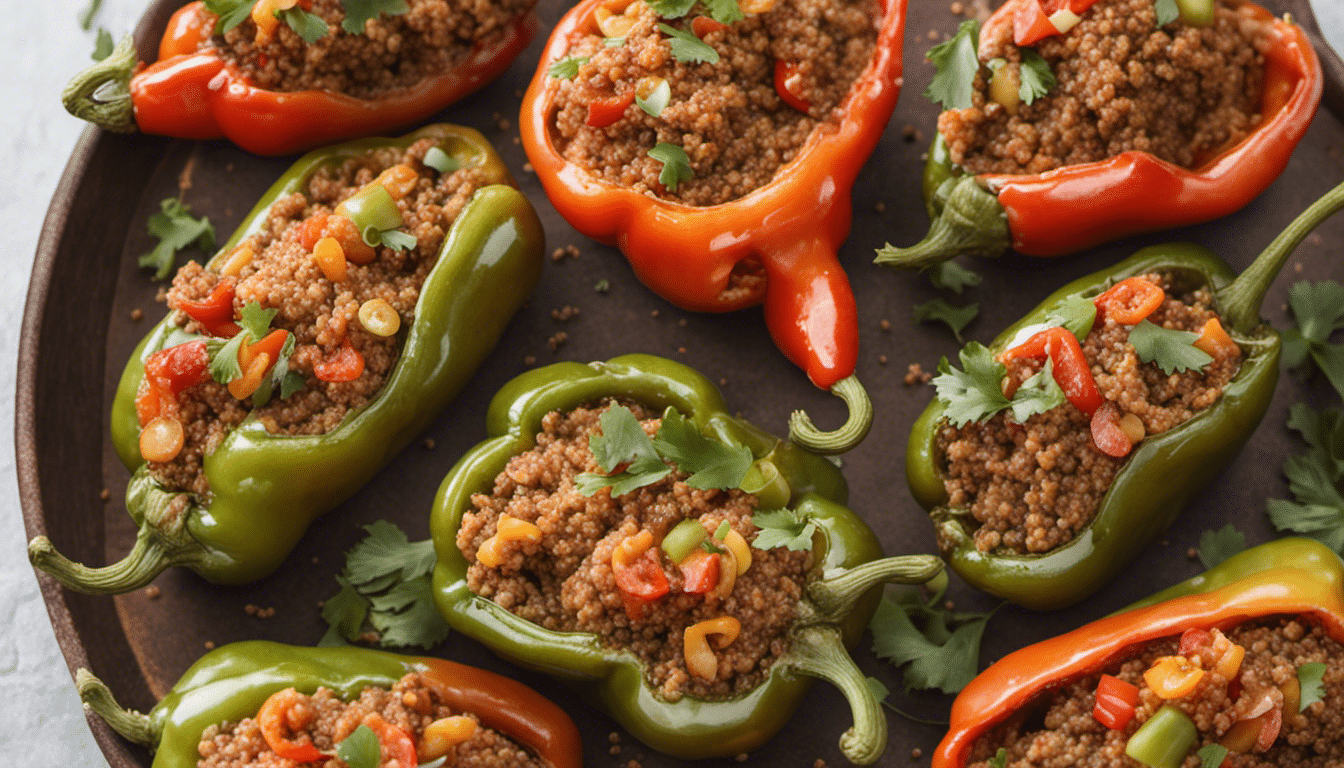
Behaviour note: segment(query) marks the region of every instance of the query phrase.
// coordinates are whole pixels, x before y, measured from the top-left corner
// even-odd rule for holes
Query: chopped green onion
[[[343,202],[345,214],[362,234],[366,243],[374,247],[381,243],[381,232],[398,228],[403,224],[402,215],[391,195],[381,184],[373,184]],[[376,240],[371,242],[371,235]]]
[[[727,521],[723,521],[714,533],[714,539],[721,541],[723,541],[731,530],[731,526]]]
[[[1179,768],[1198,737],[1196,726],[1187,714],[1167,703],[1151,716],[1130,738],[1126,745],[1125,754],[1151,768]]]
[[[681,563],[698,546],[707,538],[707,534],[702,524],[696,519],[684,519],[675,526],[665,535],[661,546],[671,560],[675,563]]]
[[[442,174],[449,173],[457,170],[460,166],[456,159],[449,155],[439,147],[435,146],[430,148],[426,153],[423,160],[424,164]]]
[[[778,509],[786,506],[791,498],[791,490],[786,480],[772,461],[763,459],[754,463],[748,471],[739,487],[744,491],[756,495],[759,509]]]

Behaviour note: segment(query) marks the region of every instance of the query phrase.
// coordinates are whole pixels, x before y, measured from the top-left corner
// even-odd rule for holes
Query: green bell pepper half
[[[437,123],[399,138],[368,138],[316,150],[302,157],[271,187],[216,256],[215,262],[229,254],[235,245],[264,226],[273,202],[304,187],[317,170],[387,147],[406,147],[429,136],[462,167],[479,167],[493,183],[478,190],[451,225],[434,266],[421,289],[413,324],[402,330],[399,358],[379,393],[329,433],[311,436],[273,435],[251,415],[235,428],[203,462],[211,491],[209,499],[167,490],[151,475],[139,451],[135,398],[149,354],[194,338],[165,318],[145,337],[126,365],[111,411],[111,435],[120,458],[133,473],[126,492],[126,508],[140,528],[133,550],[120,563],[91,569],[62,557],[45,537],[35,538],[28,548],[32,562],[72,589],[93,593],[121,593],[145,585],[167,567],[184,564],[214,583],[237,585],[261,579],[276,570],[313,520],[357,492],[452,400],[492,349],[541,276],[545,236],[532,206],[513,184],[505,165],[482,135],[468,128]]]
[[[453,628],[476,639],[511,662],[567,680],[646,745],[664,753],[690,759],[742,754],[756,748],[786,724],[815,676],[830,680],[842,690],[853,708],[855,724],[841,739],[841,749],[851,761],[867,765],[880,757],[886,741],[886,718],[845,648],[856,643],[875,610],[883,583],[925,583],[943,570],[935,556],[882,557],[880,544],[867,524],[844,506],[848,486],[833,463],[729,415],[722,397],[712,383],[685,365],[649,355],[626,355],[607,362],[561,363],[530,371],[508,383],[494,398],[486,415],[488,439],[464,456],[445,477],[435,501],[430,526],[438,558],[432,581],[438,609]],[[674,703],[661,699],[646,681],[643,667],[632,653],[606,646],[598,635],[548,631],[477,595],[467,587],[468,560],[457,547],[456,536],[473,493],[488,493],[509,459],[534,447],[543,416],[607,398],[628,399],[659,410],[672,405],[710,438],[750,448],[761,478],[786,481],[788,506],[816,524],[812,567],[791,635],[791,649],[775,663],[767,680],[743,697],[713,701],[684,697]]]

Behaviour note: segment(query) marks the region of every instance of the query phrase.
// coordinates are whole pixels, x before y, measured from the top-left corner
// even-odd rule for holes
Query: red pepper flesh
[[[204,339],[198,339],[154,352],[146,359],[144,367],[145,373],[137,392],[135,404],[139,423],[142,428],[153,419],[161,415],[176,415],[177,396],[185,389],[208,378],[209,357]]]
[[[328,382],[346,382],[356,380],[363,372],[365,364],[362,355],[354,348],[349,339],[345,338],[335,354],[316,363],[313,367],[314,374],[318,379]]]
[[[634,102],[636,92],[632,90],[624,96],[617,95],[604,99],[597,100],[589,104],[588,114],[586,124],[593,127],[605,127],[614,123],[622,118],[627,108]]]
[[[1140,693],[1138,687],[1110,675],[1102,674],[1095,695],[1094,718],[1108,729],[1121,731],[1134,717]]]
[[[181,300],[176,303],[176,307],[201,324],[211,335],[219,337],[231,337],[239,331],[239,327],[234,320],[234,312],[235,280],[226,277],[220,281],[206,298],[199,300]]]
[[[774,70],[774,87],[781,99],[790,106],[805,114],[809,112],[811,104],[797,93],[797,76],[798,63],[782,60],[776,60]]]

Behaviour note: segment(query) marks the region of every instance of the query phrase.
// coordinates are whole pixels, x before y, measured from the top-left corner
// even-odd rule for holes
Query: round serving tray
[[[790,410],[803,407],[828,426],[842,418],[841,403],[816,389],[773,348],[758,309],[719,316],[685,313],[642,288],[619,253],[576,234],[550,207],[517,142],[517,107],[543,42],[539,38],[500,80],[439,117],[476,127],[494,141],[545,222],[549,251],[577,245],[578,255],[549,259],[540,288],[466,389],[429,430],[355,497],[317,522],[277,574],[248,587],[223,589],[180,569],[159,577],[156,597],[148,589],[114,598],[75,594],[40,576],[46,604],[69,668],[90,667],[107,681],[125,705],[147,710],[206,648],[252,637],[312,645],[324,634],[318,603],[335,593],[344,552],[363,536],[362,525],[389,518],[414,538],[426,537],[429,506],[444,472],[483,435],[485,405],[503,383],[529,367],[561,360],[587,361],[643,351],[682,360],[720,381],[729,406],[763,427],[782,433]],[[228,144],[113,135],[91,128],[82,135],[51,204],[36,255],[20,346],[16,432],[19,482],[27,535],[48,534],[64,554],[97,565],[122,557],[135,535],[121,500],[128,475],[108,441],[107,413],[124,360],[164,309],[135,257],[153,247],[144,223],[162,198],[179,194],[225,237],[290,161],[252,157]],[[931,525],[906,490],[903,458],[908,428],[932,395],[932,388],[903,383],[909,363],[930,370],[959,347],[945,327],[914,324],[911,307],[939,295],[920,277],[871,265],[874,247],[915,242],[928,227],[919,188],[923,154],[938,110],[920,95],[932,75],[922,53],[958,23],[947,2],[914,2],[907,23],[904,95],[881,143],[856,183],[854,229],[841,254],[857,296],[862,340],[858,372],[874,399],[878,419],[866,443],[843,458],[853,506],[877,530],[888,553],[935,552]],[[1326,103],[1279,181],[1244,210],[1215,223],[1123,241],[1073,257],[1046,261],[1016,257],[970,263],[986,280],[958,300],[981,305],[966,337],[987,340],[1058,286],[1154,242],[1193,239],[1242,267],[1301,209],[1344,178],[1344,64],[1319,41],[1307,0],[1266,3],[1292,15],[1312,33],[1328,70]],[[1077,626],[1201,570],[1187,553],[1204,530],[1233,522],[1254,543],[1275,537],[1263,511],[1265,499],[1287,495],[1279,469],[1285,456],[1303,449],[1284,427],[1288,405],[1303,400],[1325,402],[1324,386],[1285,374],[1266,419],[1239,458],[1164,537],[1108,587],[1073,609],[1040,615],[1008,606],[995,615],[986,635],[982,665],[1022,645]],[[565,707],[581,726],[588,766],[625,766],[631,758],[650,768],[685,764],[652,752],[625,735],[613,746],[619,727],[555,681],[510,667],[464,636],[454,635],[430,653],[496,670],[523,680]],[[751,763],[798,766],[846,764],[835,744],[850,722],[848,708],[835,690],[819,683],[786,730],[751,756]],[[1303,244],[1268,297],[1265,314],[1279,327],[1287,326],[1286,295],[1292,281],[1344,276],[1335,245],[1344,240],[1344,217],[1327,223]],[[944,729],[890,714],[891,738],[881,765],[924,765]],[[892,702],[904,710],[944,718],[951,696],[901,693],[900,673],[874,658],[864,643],[854,652],[861,666],[893,689]],[[149,765],[149,755],[90,716],[92,732],[115,768]],[[150,54],[179,0],[161,0],[151,6],[135,34],[142,56]],[[952,596],[961,610],[990,610],[997,602],[954,581]],[[540,14],[549,26],[563,11],[562,3],[542,0]],[[581,312],[563,323],[550,313],[567,305]]]

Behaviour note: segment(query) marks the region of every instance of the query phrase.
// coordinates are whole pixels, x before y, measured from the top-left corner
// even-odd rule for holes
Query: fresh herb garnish
[[[296,6],[295,7],[283,10],[278,13],[278,17],[294,30],[306,43],[311,44],[325,36],[328,32],[327,22],[319,16]]]
[[[673,19],[682,17],[689,13],[692,8],[695,4],[696,0],[650,0],[649,5],[659,17]]]
[[[1344,496],[1340,493],[1344,484],[1344,416],[1337,408],[1316,412],[1304,403],[1291,406],[1288,427],[1299,432],[1311,448],[1307,452],[1289,457],[1284,463],[1283,471],[1289,482],[1289,490],[1297,500],[1273,499],[1267,501],[1266,509],[1272,523],[1280,530],[1292,531],[1317,539],[1338,552],[1344,552]]]
[[[934,725],[948,726],[948,720],[938,720],[922,718],[912,715],[898,708],[889,702],[890,689],[878,679],[868,675],[865,679],[866,685],[878,703],[905,718],[917,722]]]
[[[591,57],[585,56],[575,56],[561,59],[553,63],[548,69],[548,76],[552,78],[556,78],[569,80],[574,78],[577,74],[581,66],[589,61]]]
[[[1201,536],[1198,547],[1198,556],[1206,569],[1210,569],[1243,551],[1247,548],[1246,536],[1230,523],[1217,530],[1205,530]]]
[[[1019,74],[1020,83],[1018,91],[1018,95],[1025,104],[1030,105],[1038,98],[1044,96],[1057,85],[1057,81],[1048,63],[1036,52],[1028,47],[1020,49],[1021,59]]]
[[[205,0],[205,9],[218,17],[214,32],[218,35],[222,35],[237,26],[249,17],[256,0]]]
[[[376,18],[381,14],[394,15],[400,15],[409,12],[409,7],[404,0],[341,0],[345,13],[345,18],[342,23],[342,29],[351,34],[361,34],[364,30],[366,21]]]
[[[648,156],[664,164],[657,180],[670,191],[675,191],[678,185],[690,181],[694,176],[690,163],[689,158],[683,148],[675,144],[665,142],[661,142],[647,152]]]
[[[599,293],[605,294],[609,292],[611,287],[609,280],[601,279],[594,286],[594,290]]]
[[[1169,375],[1177,371],[1201,369],[1212,361],[1212,356],[1192,345],[1201,337],[1199,333],[1169,329],[1156,325],[1145,319],[1133,327],[1129,336],[1129,343],[1134,347],[1140,362],[1153,362],[1165,373]]]
[[[641,96],[636,91],[635,104],[652,117],[658,117],[667,106],[670,101],[671,95],[670,86],[666,80],[660,78],[659,84],[646,96]]]
[[[703,0],[705,6],[709,12],[710,17],[723,24],[731,24],[743,19],[744,15],[740,8],[737,0]]]
[[[663,413],[661,424],[652,444],[662,458],[674,464],[680,471],[689,475],[686,482],[690,487],[704,490],[738,488],[754,460],[751,451],[745,446],[731,445],[705,437],[694,424],[670,406]]]
[[[913,311],[915,319],[920,322],[941,322],[947,325],[953,332],[958,342],[963,342],[961,332],[978,314],[979,310],[978,303],[973,303],[963,306],[955,306],[941,298],[937,298],[930,301],[913,306]]]
[[[1062,327],[1070,331],[1080,341],[1084,340],[1091,330],[1095,322],[1096,314],[1096,305],[1092,299],[1079,296],[1071,296],[1066,298],[1047,314],[1046,321],[1047,325]]]
[[[160,211],[150,216],[147,222],[148,232],[158,238],[159,242],[152,251],[138,257],[139,266],[154,269],[153,280],[166,279],[172,270],[176,253],[192,245],[205,253],[215,248],[215,230],[207,217],[195,218],[191,215],[190,207],[176,198],[169,197],[160,202]]]
[[[785,508],[781,509],[755,512],[751,522],[759,529],[752,543],[752,547],[763,550],[784,547],[792,551],[806,551],[812,548],[816,525],[797,511]]]
[[[668,42],[673,57],[678,61],[684,63],[705,63],[714,64],[719,61],[719,55],[714,48],[697,37],[693,32],[681,30],[664,23],[659,23],[657,28],[669,36]]]
[[[350,768],[378,768],[381,757],[381,746],[377,736],[369,726],[361,723],[354,731],[336,746],[336,757]]]
[[[1156,27],[1161,27],[1176,20],[1179,16],[1179,9],[1177,0],[1155,0],[1156,20]]]
[[[590,436],[589,446],[599,467],[607,474],[583,473],[575,477],[576,487],[585,495],[592,495],[602,488],[610,486],[612,496],[619,496],[662,479],[672,472],[669,462],[688,475],[687,484],[698,489],[731,489],[740,485],[753,460],[750,450],[743,446],[728,445],[703,436],[692,422],[670,407],[665,410],[656,438],[650,439],[639,421],[627,407],[613,404],[600,417],[601,432]],[[611,474],[620,465],[627,465],[623,472]]]
[[[905,690],[937,689],[947,693],[958,693],[978,672],[980,647],[986,625],[992,613],[953,613],[944,606],[946,581],[942,579],[942,587],[936,590],[926,602],[917,588],[896,590],[894,598],[890,590],[883,598],[869,626],[873,636],[873,653],[898,667],[905,665],[903,679]]]
[[[922,271],[932,285],[939,290],[947,290],[959,295],[968,287],[975,287],[981,284],[983,278],[979,274],[951,260],[937,262]]]
[[[1324,694],[1324,675],[1327,670],[1327,664],[1320,662],[1312,662],[1301,665],[1297,670],[1300,691],[1298,711],[1303,712],[1312,704],[1323,700]]]
[[[240,314],[240,324],[243,330],[249,334],[254,342],[268,335],[270,323],[278,312],[277,308],[265,309],[255,300],[245,305]]]
[[[1030,416],[1046,412],[1062,405],[1065,401],[1066,397],[1053,375],[1053,361],[1048,357],[1042,369],[1024,381],[1018,388],[1010,402],[1009,407],[1013,414],[1013,418],[1019,423],[1024,423]]]
[[[330,626],[319,645],[339,645],[367,636],[369,629],[377,633],[377,644],[383,646],[431,648],[444,640],[450,630],[435,608],[430,578],[436,559],[432,540],[409,542],[404,532],[391,522],[379,521],[364,527],[369,534],[347,553],[345,568],[337,580],[343,587],[338,594],[323,605],[322,616]]]
[[[243,372],[239,363],[239,353],[242,343],[247,339],[246,331],[241,331],[227,341],[213,338],[207,339],[206,344],[209,359],[208,370],[212,378],[218,383],[227,384],[242,376]]]
[[[967,423],[986,420],[1004,409],[1012,408],[1014,417],[1018,422],[1062,404],[1063,394],[1051,375],[1045,374],[1046,368],[1024,381],[1011,399],[1004,395],[1002,385],[1006,372],[1005,366],[996,360],[987,348],[977,342],[970,342],[958,353],[964,370],[953,368],[944,356],[938,366],[939,375],[933,379],[938,398],[944,405],[945,416],[953,426],[960,427]]]
[[[220,36],[236,27],[252,15],[257,0],[205,0],[205,9],[219,17],[214,32]],[[305,42],[310,44],[323,37],[328,33],[327,23],[323,18],[296,6],[292,8],[276,11],[275,16],[296,32]],[[352,12],[358,14],[358,8],[365,3],[387,2],[389,0],[343,0],[346,11],[346,24],[350,21]],[[363,31],[362,20],[358,28],[354,29],[342,24],[346,31],[356,34]],[[390,0],[402,4],[402,14],[408,10],[401,0]]]
[[[110,32],[103,28],[99,28],[96,36],[95,45],[91,58],[95,61],[101,61],[107,58],[113,52],[115,45]]]
[[[381,231],[381,244],[390,248],[396,251],[408,251],[414,249],[417,244],[417,238],[409,233],[394,229]]]
[[[926,59],[936,66],[936,72],[930,84],[924,93],[925,97],[947,109],[963,109],[971,107],[974,80],[979,70],[979,62],[977,56],[978,36],[980,25],[978,21],[966,20],[961,23],[955,35],[948,40],[930,49],[926,54]]]
[[[456,159],[439,147],[435,146],[427,150],[422,162],[428,167],[436,171],[441,174],[449,173],[457,170],[460,166]]]
[[[1228,754],[1228,750],[1224,747],[1218,744],[1208,744],[1197,751],[1196,755],[1201,761],[1201,768],[1220,768]]]
[[[1333,279],[1318,282],[1302,281],[1293,285],[1289,297],[1289,304],[1297,325],[1283,332],[1283,359],[1290,368],[1298,368],[1306,364],[1309,359],[1323,372],[1335,390],[1344,398],[1344,343],[1330,343],[1330,337],[1334,332],[1344,328],[1344,286]]]

